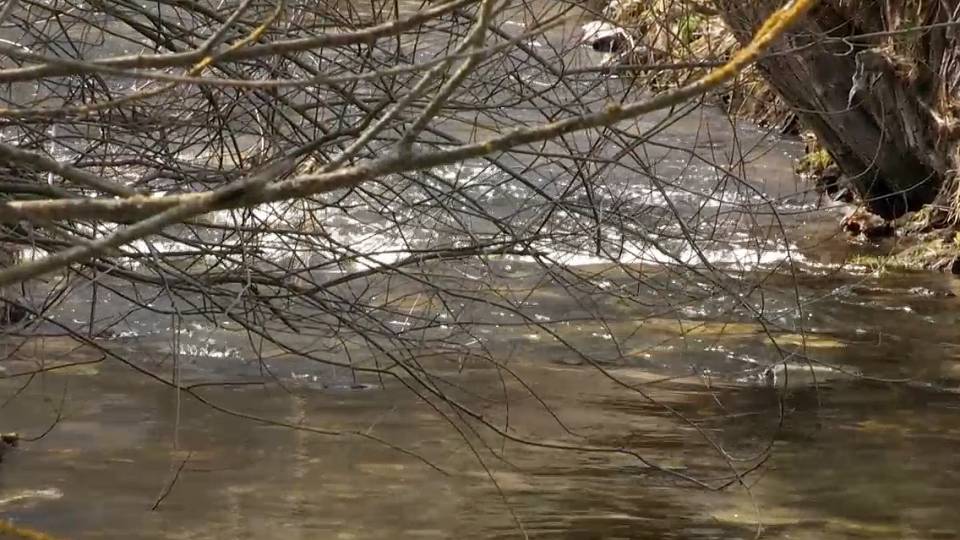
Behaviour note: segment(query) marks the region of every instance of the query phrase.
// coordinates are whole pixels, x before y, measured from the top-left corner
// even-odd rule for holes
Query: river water
[[[825,371],[816,385],[800,371],[784,394],[772,385],[698,376],[643,386],[652,398],[695,420],[697,430],[637,394],[624,391],[592,367],[561,362],[532,348],[512,360],[510,367],[532,385],[579,440],[591,445],[629,448],[663,466],[704,479],[729,477],[730,469],[698,430],[704,431],[735,457],[747,458],[771,444],[767,461],[741,485],[714,492],[650,471],[628,456],[569,452],[519,445],[486,435],[487,450],[472,435],[461,435],[400,385],[366,388],[297,386],[289,387],[216,388],[204,394],[222,407],[296,424],[374,435],[428,460],[443,473],[408,455],[356,435],[331,436],[293,430],[229,416],[185,398],[178,404],[174,392],[121,366],[104,362],[40,376],[3,407],[4,427],[31,436],[53,421],[66,391],[65,415],[49,435],[9,453],[0,470],[0,508],[4,516],[67,538],[292,538],[520,537],[512,512],[530,536],[566,538],[751,538],[761,526],[765,538],[955,538],[960,522],[951,504],[960,484],[955,452],[960,435],[954,282],[941,276],[813,277],[803,284],[804,295],[821,296],[810,308],[830,324],[831,332],[813,343],[817,358],[877,377],[918,379],[913,382],[877,382]],[[762,345],[706,333],[684,344],[687,361],[724,369],[715,352],[718,342],[740,355],[762,355]],[[564,436],[536,401],[519,397],[511,403],[512,422],[546,441]],[[500,393],[494,369],[465,369],[457,374],[448,366],[446,377],[482,394]],[[654,369],[622,367],[613,370],[621,380],[640,383],[656,378]],[[37,350],[54,360],[66,353],[53,338]],[[21,389],[23,379],[2,381],[5,400]],[[181,467],[178,479],[157,510],[150,510]],[[777,403],[782,397],[785,415],[781,426]]]
[[[853,253],[870,249],[837,236],[838,209],[820,209],[791,169],[801,144],[736,125],[706,106],[658,135],[657,174],[676,181],[659,191],[628,178],[608,178],[620,197],[645,205],[637,222],[655,218],[669,199],[697,231],[731,204],[757,204],[757,193],[776,201],[785,223],[769,236],[771,216],[724,220],[698,253],[667,245],[663,251],[628,245],[617,257],[599,255],[574,243],[550,246],[551,265],[515,255],[419,268],[417,275],[477,294],[454,309],[433,304],[428,289],[409,282],[390,285],[405,292],[387,323],[398,332],[429,317],[431,338],[479,356],[419,351],[416,368],[458,408],[411,391],[411,378],[388,378],[317,363],[298,353],[320,345],[309,336],[286,334],[287,349],[256,344],[226,322],[187,317],[174,328],[169,317],[131,308],[123,288],[80,289],[57,309],[64,327],[41,325],[30,335],[4,335],[0,373],[0,429],[19,432],[25,440],[0,462],[0,516],[59,538],[541,538],[856,538],[923,539],[959,537],[960,517],[952,508],[960,489],[956,450],[960,438],[958,282],[945,275],[881,273],[844,263]],[[706,153],[748,147],[755,153],[743,172],[751,190],[715,195],[716,170],[675,149],[707,147]],[[529,193],[474,164],[437,173],[472,179],[492,209],[510,216]],[[379,262],[396,261],[387,248],[397,240],[361,216],[331,215],[330,222],[344,244],[370,242]],[[663,262],[701,259],[724,268],[720,286],[713,275],[689,275]],[[94,343],[81,338],[94,301],[99,321],[123,321]],[[763,307],[759,317],[738,310],[737,297]],[[470,322],[469,332],[450,331],[444,317]],[[500,304],[469,287],[475,281],[492,290]],[[137,289],[159,311],[166,300]],[[351,360],[360,368],[378,360],[362,356]],[[592,288],[578,288],[573,277],[588,277]],[[674,223],[656,230],[665,235],[678,231]],[[654,126],[660,117],[650,117],[635,128]],[[413,231],[428,242],[430,230]],[[379,294],[373,282],[365,298]]]
[[[939,275],[876,274],[821,264],[808,264],[796,276],[769,276],[768,294],[800,295],[808,315],[806,358],[763,370],[765,359],[778,359],[767,337],[750,324],[706,317],[681,332],[676,319],[619,320],[637,330],[631,360],[606,366],[618,382],[521,327],[498,326],[499,355],[517,378],[535,389],[537,400],[492,366],[423,361],[432,374],[465,391],[457,396],[465,403],[501,416],[498,399],[509,393],[510,431],[541,442],[628,449],[669,472],[658,472],[625,454],[562,450],[519,444],[485,432],[463,432],[396,381],[347,380],[286,357],[269,362],[282,384],[210,387],[201,393],[221,410],[196,402],[119,363],[103,361],[35,376],[0,379],[3,427],[31,438],[55,422],[49,434],[8,453],[0,468],[0,514],[63,538],[393,538],[402,537],[687,538],[862,538],[955,538],[960,522],[952,504],[960,483],[955,450],[960,437],[955,279]],[[100,354],[62,337],[32,338],[3,367],[6,376],[28,369],[34,363],[95,362]],[[204,348],[197,329],[183,381],[240,378],[259,369],[241,359]],[[580,349],[603,356],[607,342],[595,324],[582,320],[562,324],[558,332]],[[538,310],[557,319],[577,306],[543,286]],[[718,487],[731,481],[731,464],[741,472],[756,466],[758,455],[766,457],[743,481],[716,491],[691,484],[678,475],[689,475]],[[117,346],[149,357],[163,346],[140,338]],[[776,335],[783,348],[796,347],[798,335]],[[289,428],[297,425],[341,432],[336,436]],[[810,226],[810,237],[821,241],[829,227]],[[289,425],[275,425],[235,415],[253,415]],[[166,370],[150,359],[143,366]]]

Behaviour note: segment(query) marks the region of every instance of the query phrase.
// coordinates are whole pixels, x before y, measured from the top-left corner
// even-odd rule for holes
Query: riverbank
[[[844,176],[828,151],[821,146],[812,132],[805,131],[798,118],[764,79],[756,67],[749,67],[732,82],[706,98],[730,115],[753,122],[760,128],[800,137],[805,142],[805,154],[796,161],[796,171],[825,199],[846,205],[838,226],[856,247],[849,263],[876,270],[937,271],[960,274],[960,232],[950,216],[956,213],[951,204],[933,204],[894,220],[884,219],[868,211],[851,180]],[[716,10],[696,2],[614,0],[604,9],[604,14],[628,40],[610,49],[620,63],[638,67],[635,74],[646,76],[648,88],[660,90],[685,84],[704,73],[709,67],[726,61],[740,46],[733,33],[727,27]],[[684,68],[649,70],[650,65],[679,66]]]

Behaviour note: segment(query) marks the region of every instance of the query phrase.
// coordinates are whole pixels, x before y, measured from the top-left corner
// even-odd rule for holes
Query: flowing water
[[[122,367],[101,363],[39,378],[4,408],[4,427],[32,435],[52,421],[66,391],[66,415],[49,435],[8,454],[0,472],[0,508],[5,516],[67,538],[287,538],[518,537],[511,510],[535,537],[595,538],[750,538],[761,523],[769,538],[954,538],[960,522],[952,507],[958,484],[955,450],[960,434],[956,393],[960,370],[956,357],[955,302],[948,278],[864,279],[848,292],[814,307],[833,322],[832,361],[887,378],[915,376],[938,385],[874,382],[845,377],[792,383],[784,401],[786,420],[778,429],[777,388],[719,381],[708,389],[700,379],[655,386],[654,397],[700,419],[700,425],[734,453],[749,454],[769,439],[775,439],[768,462],[742,486],[715,493],[656,476],[624,456],[577,454],[492,442],[505,456],[495,466],[496,487],[462,439],[404,389],[226,388],[209,393],[220,405],[293,423],[304,421],[326,428],[373,434],[429,459],[443,474],[410,457],[361,437],[310,434],[230,417],[186,399],[178,409],[172,392]],[[592,444],[631,447],[654,461],[710,478],[729,474],[724,463],[692,428],[638,396],[630,398],[588,366],[561,365],[532,352],[514,365],[577,433]],[[531,400],[517,400],[510,414],[528,430],[549,436],[557,430]],[[459,381],[474,388],[496,388],[494,372],[465,370]],[[646,381],[651,371],[623,369],[617,373],[628,380]],[[815,280],[809,292],[835,292],[836,280]],[[150,509],[182,464],[178,480],[157,510]],[[710,364],[710,356],[691,344],[686,355]],[[2,395],[11,397],[23,381],[5,380]],[[935,295],[923,296],[910,289],[920,281]]]
[[[522,323],[511,313],[490,313],[486,303],[463,307],[478,322],[474,340],[503,365],[424,356],[420,363],[460,402],[524,443],[492,432],[448,409],[436,410],[401,383],[315,364],[274,350],[253,361],[246,335],[191,320],[172,344],[170,320],[140,311],[100,346],[130,361],[103,360],[105,352],[51,330],[48,336],[5,340],[0,372],[0,429],[19,432],[24,440],[0,462],[0,516],[61,538],[516,538],[525,535],[538,538],[846,538],[923,539],[960,537],[960,516],[952,509],[960,487],[956,450],[960,437],[960,337],[956,280],[946,275],[880,274],[841,265],[851,246],[835,235],[836,211],[814,213],[815,204],[793,177],[791,158],[800,151],[797,141],[768,141],[748,168],[753,188],[798,211],[788,220],[790,255],[780,243],[734,227],[703,256],[711,262],[736,265],[744,283],[762,280],[769,328],[729,311],[730,298],[711,295],[667,317],[613,301],[589,308],[570,289],[542,279],[543,268],[524,258],[491,259],[491,282],[530,291],[525,301],[539,326]],[[674,146],[697,147],[705,130],[719,149],[771,139],[752,127],[730,128],[722,116],[707,109],[672,126],[659,140]],[[662,150],[660,175],[683,180],[692,193],[668,193],[675,200],[696,200],[714,184],[713,170]],[[555,254],[566,267],[601,273],[612,287],[629,280],[623,272],[664,258],[622,257],[616,267],[574,248]],[[81,296],[63,305],[62,316],[82,330],[89,307]],[[628,196],[654,208],[664,203],[648,185],[628,182]],[[204,403],[144,374],[174,372],[180,384],[196,391]],[[96,298],[101,318],[124,307],[115,293],[102,290]],[[492,191],[490,206],[507,211],[523,194]],[[671,274],[643,267],[670,292]],[[350,232],[357,222],[339,226],[345,242],[360,242]]]
[[[222,410],[213,410],[118,363],[96,362],[98,355],[59,337],[29,340],[19,355],[23,362],[7,360],[2,368],[7,375],[24,370],[34,360],[83,363],[68,369],[0,381],[3,427],[31,438],[55,422],[49,434],[8,452],[0,468],[0,514],[63,538],[488,538],[529,536],[549,538],[751,538],[761,531],[764,538],[956,538],[960,523],[952,502],[960,493],[955,447],[960,440],[960,370],[955,279],[938,275],[876,275],[811,267],[796,277],[774,277],[767,290],[803,298],[808,316],[807,355],[817,363],[762,366],[764,358],[775,358],[768,337],[746,324],[711,320],[680,338],[674,321],[638,321],[640,341],[651,344],[631,362],[610,367],[610,373],[641,390],[627,391],[597,370],[542,344],[545,340],[502,327],[497,341],[514,344],[508,365],[566,425],[566,434],[540,404],[489,366],[430,365],[433,374],[475,391],[462,399],[483,410],[484,400],[511,391],[510,422],[538,441],[571,441],[591,447],[627,448],[672,473],[655,472],[634,457],[621,454],[574,452],[517,444],[489,434],[460,433],[400,384],[350,380],[281,358],[269,365],[285,384],[217,386],[202,392]],[[237,377],[258,367],[201,347],[184,373],[185,384],[211,375]],[[732,480],[730,462],[722,458],[707,437],[739,460],[769,449],[769,457],[740,484]],[[563,334],[584,349],[601,352],[604,341],[587,321]],[[321,435],[225,414],[223,410],[339,432]],[[539,306],[546,316],[560,317],[573,307],[557,299]],[[679,474],[709,481],[718,491],[690,485]],[[129,351],[161,346],[134,340]],[[731,462],[742,471],[753,461]],[[797,336],[779,335],[787,347]]]

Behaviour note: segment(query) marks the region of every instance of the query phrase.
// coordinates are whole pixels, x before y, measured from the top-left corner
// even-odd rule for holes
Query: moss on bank
[[[813,150],[808,150],[806,154],[797,160],[795,170],[799,173],[807,175],[816,176],[821,175],[833,162],[832,158],[825,149],[820,148]]]
[[[859,253],[849,258],[847,262],[876,272],[895,271],[927,271],[932,270],[960,274],[960,232],[952,228],[943,228],[925,232],[917,232],[916,226],[924,217],[920,212],[908,218],[896,242],[880,253]]]

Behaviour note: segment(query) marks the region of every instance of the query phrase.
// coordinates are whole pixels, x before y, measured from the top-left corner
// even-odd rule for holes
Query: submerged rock
[[[782,390],[807,386],[815,386],[831,382],[849,380],[860,376],[859,371],[852,369],[841,369],[811,362],[787,361],[764,367],[739,379],[738,382],[778,388]]]
[[[583,42],[590,45],[595,51],[607,53],[620,53],[629,50],[633,48],[632,38],[624,29],[607,22],[595,21],[582,25],[583,37]]]
[[[885,219],[862,208],[857,208],[841,221],[841,228],[852,236],[862,236],[868,239],[875,239],[893,236],[895,230],[893,222]]]
[[[26,308],[20,305],[19,303],[0,298],[0,326],[14,325],[28,318],[29,312]]]
[[[8,433],[4,434],[0,434],[0,460],[2,462],[5,451],[10,448],[17,446],[20,438],[18,434],[14,433]]]
[[[816,188],[819,193],[828,197],[834,201],[849,203],[855,203],[855,198],[848,179],[842,173],[836,164],[830,163],[816,177]]]

